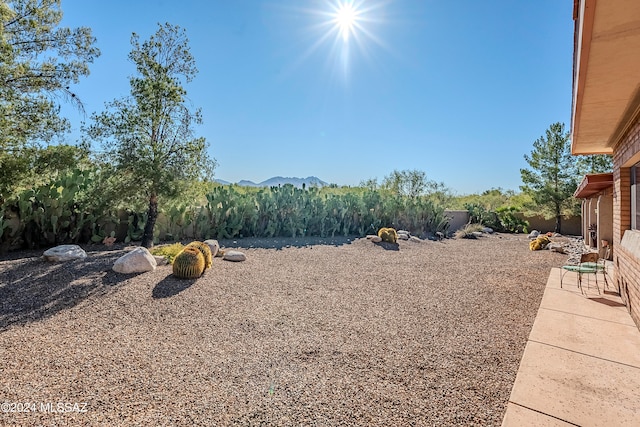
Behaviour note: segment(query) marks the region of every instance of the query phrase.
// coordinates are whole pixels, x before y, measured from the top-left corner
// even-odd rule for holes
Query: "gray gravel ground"
[[[551,268],[563,265],[568,256],[546,251],[529,252],[527,236],[495,235],[473,240],[447,240],[440,242],[400,242],[398,247],[379,246],[364,239],[250,239],[222,242],[223,246],[239,248],[247,254],[246,262],[235,263],[214,259],[213,268],[195,282],[173,279],[170,265],[138,276],[123,276],[109,270],[114,260],[125,252],[122,247],[107,251],[90,246],[87,260],[54,265],[40,260],[41,251],[13,253],[0,259],[0,402],[17,402],[10,409],[19,410],[31,402],[30,413],[0,412],[0,425],[48,425],[145,426],[214,425],[353,426],[500,425],[520,361]],[[54,413],[63,402],[71,412]]]

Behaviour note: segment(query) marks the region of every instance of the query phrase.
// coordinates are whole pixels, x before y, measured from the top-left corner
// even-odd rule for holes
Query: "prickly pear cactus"
[[[200,277],[204,271],[205,267],[205,262],[204,257],[198,249],[194,247],[185,247],[182,252],[179,253],[174,260],[173,265],[173,275],[179,278],[192,279]]]

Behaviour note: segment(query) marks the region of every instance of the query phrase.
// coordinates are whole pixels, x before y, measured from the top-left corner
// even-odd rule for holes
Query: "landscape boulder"
[[[215,255],[217,255],[220,248],[218,241],[213,239],[209,239],[204,241],[204,243],[208,245],[210,248],[212,254],[212,258],[217,256]]]
[[[168,260],[166,257],[159,255],[153,255],[154,259],[156,260],[156,264],[159,265],[166,265],[168,264]]]
[[[398,239],[405,240],[409,240],[410,236],[410,234],[408,231],[400,230],[402,231],[398,231],[397,234]]]
[[[48,261],[54,262],[67,261],[79,259],[83,259],[87,257],[87,255],[85,251],[77,245],[60,245],[47,250],[43,253],[43,257]]]
[[[156,259],[154,257],[145,247],[138,247],[117,259],[112,267],[113,271],[124,274],[140,273],[155,270],[157,265]]]
[[[223,258],[223,260],[238,262],[245,261],[246,259],[246,255],[239,251],[235,251],[231,250],[229,251],[225,251]]]
[[[528,236],[530,240],[536,239],[540,234],[540,232],[536,230],[532,230]]]
[[[373,243],[378,243],[382,241],[382,239],[381,237],[376,235],[372,235],[370,239]]]
[[[412,236],[408,239],[413,242],[419,243],[423,242],[421,241],[423,240],[415,236]]]
[[[492,234],[494,233],[494,230],[492,228],[488,227],[484,227],[482,230],[483,233]]]

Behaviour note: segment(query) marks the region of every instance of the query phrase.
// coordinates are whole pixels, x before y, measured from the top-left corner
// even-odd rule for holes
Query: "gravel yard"
[[[103,247],[88,247],[88,259],[53,265],[40,259],[42,251],[13,253],[0,258],[0,402],[35,403],[30,413],[0,412],[0,425],[188,426],[192,425],[377,426],[500,425],[524,348],[551,268],[563,265],[568,256],[546,251],[529,252],[527,235],[492,235],[475,240],[403,241],[395,248],[374,244],[364,239],[288,239],[220,241],[223,247],[241,249],[247,256],[247,262],[235,263],[214,259],[213,268],[197,281],[173,279],[170,266],[161,266],[154,272],[129,277],[110,271],[113,261],[124,253],[123,248],[103,251]],[[60,402],[65,412],[54,413]]]

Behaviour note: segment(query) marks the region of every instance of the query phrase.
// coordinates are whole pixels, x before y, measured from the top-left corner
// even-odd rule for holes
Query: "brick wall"
[[[614,150],[614,177],[613,210],[614,266],[615,264],[614,282],[627,306],[636,324],[640,329],[640,248],[628,243],[637,239],[624,239],[626,245],[622,245],[625,232],[634,233],[640,233],[640,231],[629,231],[631,223],[631,197],[630,188],[631,184],[630,167],[635,163],[640,161],[640,119],[636,119],[634,124],[627,132],[622,140]]]

